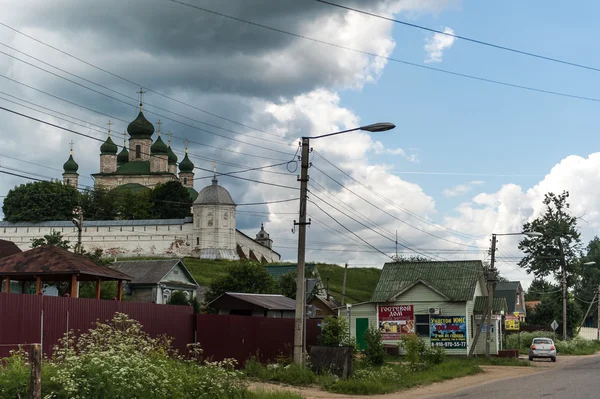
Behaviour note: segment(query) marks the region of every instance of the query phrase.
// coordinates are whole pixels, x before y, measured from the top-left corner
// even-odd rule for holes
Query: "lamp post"
[[[294,221],[294,225],[299,227],[298,232],[298,260],[296,282],[296,301],[295,318],[293,359],[295,364],[303,365],[303,346],[304,324],[305,304],[304,281],[305,257],[306,231],[306,226],[311,223],[306,221],[308,175],[310,144],[310,139],[317,139],[360,130],[371,132],[378,132],[390,130],[396,127],[393,123],[385,122],[383,123],[377,123],[356,128],[312,137],[302,137],[301,161],[300,190],[299,221]]]
[[[487,285],[488,289],[488,298],[486,320],[487,327],[486,330],[485,355],[488,359],[490,356],[491,325],[491,321],[493,306],[495,276],[495,254],[496,250],[497,236],[524,235],[532,237],[539,237],[544,235],[538,232],[521,232],[519,233],[492,234],[490,268],[488,275]]]

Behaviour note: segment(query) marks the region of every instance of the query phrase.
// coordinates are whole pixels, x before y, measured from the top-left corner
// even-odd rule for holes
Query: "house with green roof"
[[[442,347],[450,355],[467,355],[473,343],[477,330],[482,329],[483,317],[483,309],[475,309],[476,302],[481,302],[481,298],[487,299],[487,290],[482,261],[472,261],[446,261],[392,262],[384,265],[377,284],[370,301],[352,305],[338,309],[338,315],[349,317],[351,337],[355,338],[359,348],[365,348],[364,335],[369,326],[376,326],[381,332],[384,345],[398,345],[405,334],[416,334],[432,347]],[[493,321],[491,331],[491,353],[496,354],[501,347],[501,313],[506,309],[506,300],[500,299],[495,302]],[[485,335],[479,337],[475,354],[484,353]]]
[[[518,316],[521,322],[524,322],[526,318],[526,309],[524,291],[520,282],[518,281],[500,281],[496,283],[494,296],[496,297],[505,298],[507,305],[507,314],[513,314],[518,313]]]

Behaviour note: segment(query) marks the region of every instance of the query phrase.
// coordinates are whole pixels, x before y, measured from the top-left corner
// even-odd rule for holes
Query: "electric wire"
[[[219,115],[211,112],[176,99],[154,90],[145,85],[138,83],[114,73],[106,69],[97,66],[81,58],[71,54],[32,36],[25,33],[0,21],[0,25],[34,41],[82,63],[135,86],[144,88],[148,91],[175,102],[186,106],[212,116],[246,128],[270,135],[280,138],[280,136],[260,129]]]
[[[346,50],[376,58],[411,66],[427,70],[464,78],[503,86],[533,92],[593,102],[600,102],[600,99],[550,90],[548,90],[486,78],[465,73],[457,72],[407,61],[392,57],[382,55],[367,51],[357,49],[296,33],[236,17],[177,0],[164,0],[174,3],[208,13],[272,31],[309,41],[322,44],[329,46]]]
[[[544,60],[584,69],[600,72],[600,68],[593,67],[556,58],[542,55],[530,52],[496,44],[489,42],[471,38],[464,36],[438,30],[420,25],[373,13],[363,10],[324,0],[314,0],[314,1],[343,9],[351,11],[403,25],[458,39],[493,48],[515,53]]]

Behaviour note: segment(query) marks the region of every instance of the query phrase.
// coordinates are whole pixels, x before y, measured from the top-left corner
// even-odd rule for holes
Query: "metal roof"
[[[84,220],[83,227],[112,227],[127,226],[172,225],[182,225],[186,223],[192,223],[192,217],[185,217],[187,218],[175,219],[158,219],[136,220],[100,220],[96,221],[92,220]],[[73,221],[55,221],[33,222],[13,222],[0,221],[0,227],[70,227],[74,227]]]
[[[252,304],[268,310],[295,310],[295,300],[278,294],[259,294],[237,293],[227,292],[210,303],[214,303],[224,296],[229,296]]]
[[[496,297],[496,295],[493,299],[493,307],[492,311],[498,313],[502,311],[509,312],[506,299],[502,297]],[[487,303],[488,297],[486,296],[477,296],[475,300],[473,312],[480,314],[484,312]]]
[[[223,187],[219,185],[216,176],[212,179],[212,184],[202,189],[195,200],[193,204],[210,204],[235,205],[235,203],[232,198],[229,192]]]
[[[173,268],[179,266],[196,287],[197,283],[182,261],[178,259],[171,259],[169,260],[149,260],[127,261],[114,262],[108,266],[112,269],[133,277],[131,284],[149,284],[154,285],[161,282]]]
[[[383,268],[371,299],[372,302],[386,302],[396,295],[411,287],[421,281],[448,297],[449,301],[465,301],[473,299],[478,280],[483,279],[483,265],[480,260],[472,261],[444,261],[404,262],[386,263]]]

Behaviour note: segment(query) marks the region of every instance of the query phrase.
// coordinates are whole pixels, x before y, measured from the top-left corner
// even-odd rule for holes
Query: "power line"
[[[73,130],[35,118],[31,116],[20,113],[0,106],[0,110],[6,111],[28,119],[54,127],[65,131],[98,141],[102,141],[104,140],[83,133],[77,132]],[[266,182],[254,179],[245,178],[229,174],[229,176],[233,178],[267,185],[275,187],[285,188],[287,189],[298,190],[298,188],[296,187],[281,185],[279,184]],[[208,169],[202,168],[196,166],[193,168],[205,171],[212,172]],[[152,156],[152,154],[149,155]]]
[[[311,202],[312,203],[325,214],[342,227],[350,233],[352,234],[367,245],[388,258],[393,259],[393,258],[384,252],[380,250],[363,239],[345,226],[334,217],[324,210],[316,203],[309,199],[307,200]]]
[[[186,106],[212,116],[235,124],[253,130],[277,137],[281,136],[239,122],[219,115],[203,109],[168,96],[152,89],[145,85],[138,83],[102,68],[95,65],[85,60],[60,49],[32,36],[18,30],[0,21],[0,25],[45,46],[61,53],[82,63],[133,85],[137,87],[143,87],[148,91],[170,100]]]
[[[296,33],[254,22],[218,12],[177,0],[165,0],[202,11],[240,22],[259,27],[280,33],[329,46],[346,50],[365,55],[423,69],[474,80],[528,91],[594,102],[600,102],[598,98],[587,97],[549,90],[541,89],[523,85],[515,84],[498,80],[485,78],[473,75],[443,69],[420,64],[382,55],[337,44]]]
[[[443,35],[489,47],[528,56],[579,68],[600,72],[600,68],[593,67],[556,58],[542,55],[526,51],[508,47],[468,37],[434,29],[388,17],[351,7],[324,0],[315,0],[317,2],[348,10],[392,22],[411,27]]]
[[[351,193],[377,209],[382,212],[406,225],[424,233],[431,236],[453,244],[468,247],[479,248],[479,247],[450,240],[436,235],[418,227],[407,222],[401,219],[389,212],[374,204],[347,187],[330,176],[314,165],[312,167]]]

